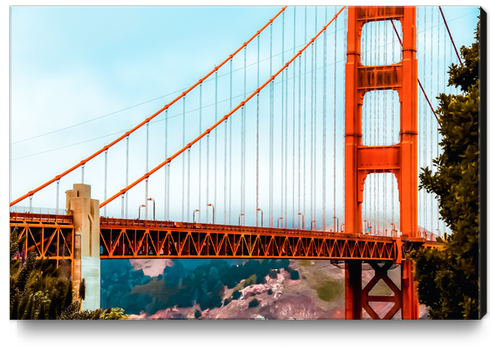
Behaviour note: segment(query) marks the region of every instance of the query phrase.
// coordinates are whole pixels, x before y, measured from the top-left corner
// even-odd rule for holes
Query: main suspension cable
[[[57,176],[38,187],[30,191],[19,198],[11,202],[10,206],[14,205],[28,197],[33,195],[37,192],[50,185],[74,170],[82,166],[86,163],[99,155],[109,148],[111,147],[125,138],[167,109],[199,85],[232,58],[245,47],[259,34],[283,12],[286,10],[286,5],[264,26],[248,40],[243,44],[233,53],[221,63],[214,68],[214,69],[169,103],[139,124],[96,152]]]
[[[102,207],[115,199],[119,196],[132,188],[143,180],[157,171],[162,167],[170,162],[180,155],[184,151],[206,136],[218,126],[231,116],[235,112],[239,109],[244,107],[247,102],[257,94],[283,71],[296,59],[316,40],[339,15],[347,6],[343,6],[325,26],[301,49],[281,68],[273,75],[259,88],[251,94],[237,106],[204,132],[174,154],[158,165],[150,171],[105,201],[101,203],[100,207]]]

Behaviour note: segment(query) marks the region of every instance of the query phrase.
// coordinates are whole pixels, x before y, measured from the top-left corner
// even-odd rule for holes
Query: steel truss
[[[101,259],[142,258],[265,258],[314,259],[349,260],[401,261],[409,243],[411,248],[416,243],[421,246],[423,240],[400,242],[398,238],[361,235],[351,235],[343,233],[317,232],[283,229],[192,223],[162,221],[118,219],[101,217],[100,240],[101,251],[100,255]]]
[[[26,240],[20,251],[26,254],[32,251],[36,251],[38,259],[43,259],[47,258],[55,263],[56,267],[60,267],[63,263],[72,271],[73,260],[74,256],[74,230],[72,216],[66,215],[57,215],[10,212],[10,225],[11,233],[17,226],[19,237],[26,235]]]

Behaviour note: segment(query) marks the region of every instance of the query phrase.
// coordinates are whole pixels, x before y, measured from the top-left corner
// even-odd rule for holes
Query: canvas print
[[[10,10],[10,320],[358,320],[481,319],[486,313],[486,245],[484,209],[486,103],[479,95],[486,92],[486,13],[479,6],[133,6],[12,6]]]

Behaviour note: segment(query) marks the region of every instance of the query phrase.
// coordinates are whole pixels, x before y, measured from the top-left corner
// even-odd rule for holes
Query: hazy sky
[[[10,201],[45,182],[99,149],[159,109],[203,76],[235,50],[280,10],[280,6],[250,7],[175,7],[111,7],[101,6],[95,7],[15,6],[10,8],[10,175]],[[457,47],[472,44],[478,11],[476,7],[443,7]],[[64,207],[64,191],[81,178],[78,171],[61,182],[60,207]],[[33,206],[54,208],[54,200],[47,202],[34,198]],[[102,155],[96,165],[104,165]],[[28,199],[18,205],[28,206]],[[107,192],[110,196],[121,188]],[[86,178],[86,183],[94,184]]]

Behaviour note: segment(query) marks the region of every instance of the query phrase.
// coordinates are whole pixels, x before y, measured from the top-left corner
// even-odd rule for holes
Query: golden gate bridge
[[[403,319],[418,319],[418,306],[410,262],[404,258],[407,251],[417,247],[436,247],[435,238],[445,230],[438,217],[437,202],[433,196],[417,189],[419,166],[433,166],[432,161],[439,153],[435,96],[447,90],[446,59],[456,49],[441,7],[388,7],[283,8],[235,51],[165,106],[88,157],[11,202],[10,224],[27,234],[26,251],[36,250],[39,255],[69,266],[76,286],[86,268],[97,267],[98,259],[137,258],[274,258],[342,260],[346,262],[346,319],[360,319],[363,308],[373,318],[391,318],[401,309]],[[362,261],[371,263],[377,275],[364,289],[360,281]],[[368,306],[371,301],[390,301],[395,303],[385,317],[380,317]],[[60,207],[60,181],[75,180],[74,173],[79,173],[78,183],[66,193],[66,208]],[[393,296],[369,296],[369,290],[381,279],[393,289]],[[388,276],[387,269],[393,262],[402,266],[402,288],[397,288]],[[50,197],[55,208],[47,212],[32,206],[37,196]],[[130,156],[133,147],[139,152]]]

